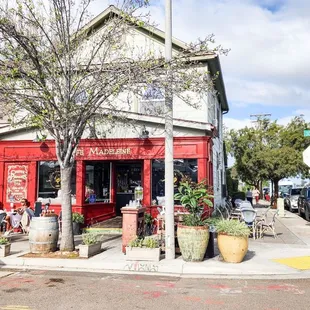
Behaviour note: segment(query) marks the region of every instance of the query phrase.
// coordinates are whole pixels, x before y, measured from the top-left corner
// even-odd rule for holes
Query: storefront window
[[[99,161],[95,162],[86,162],[86,168],[85,191],[85,203],[110,203],[110,185],[111,177],[110,179],[111,171],[111,163]]]
[[[164,160],[158,160],[156,159],[152,161],[152,201],[156,200],[157,204],[161,205],[161,197],[165,197],[165,181],[164,183],[165,175],[165,167]],[[182,177],[182,176],[186,176],[191,177],[192,181],[197,182],[197,174],[198,168],[197,163],[197,159],[174,159],[174,180],[175,192],[177,192],[177,188]]]
[[[52,203],[59,204],[61,203],[61,184],[60,167],[57,161],[40,161],[39,164],[39,188],[38,199],[43,201],[47,199]],[[71,187],[72,203],[75,203],[76,185],[76,169],[75,164],[72,170]]]

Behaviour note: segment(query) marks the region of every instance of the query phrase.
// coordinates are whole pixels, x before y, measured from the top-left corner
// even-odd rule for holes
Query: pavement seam
[[[304,245],[309,245],[306,243],[297,236],[292,230],[288,229],[286,225],[284,225],[282,221],[278,219],[277,219],[279,223],[292,233],[295,237],[301,241]]]

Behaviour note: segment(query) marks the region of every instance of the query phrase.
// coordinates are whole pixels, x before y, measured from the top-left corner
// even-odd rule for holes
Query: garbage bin
[[[215,256],[214,245],[215,232],[211,231],[209,233],[209,240],[207,248],[205,255],[205,257],[212,258]]]

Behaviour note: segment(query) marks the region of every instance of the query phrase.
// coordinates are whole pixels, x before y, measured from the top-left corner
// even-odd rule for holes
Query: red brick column
[[[125,249],[129,242],[142,233],[143,233],[144,225],[144,218],[145,208],[134,208],[124,207],[120,210],[123,216],[122,235],[122,252],[125,253],[127,249]]]

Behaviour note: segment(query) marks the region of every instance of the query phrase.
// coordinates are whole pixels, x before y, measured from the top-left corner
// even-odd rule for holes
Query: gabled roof
[[[202,62],[207,62],[211,75],[215,75],[218,74],[218,77],[215,81],[215,87],[217,91],[217,95],[223,111],[228,112],[229,109],[227,100],[226,95],[223,77],[220,64],[219,55],[212,53],[208,53],[208,54],[195,57],[195,60]],[[86,31],[86,33],[91,33],[91,32],[101,28],[106,21],[112,16],[116,16],[121,17],[121,10],[112,5],[110,5],[107,9],[93,19],[83,27],[82,31]],[[154,39],[164,44],[165,42],[165,32],[160,30],[156,27],[144,24],[146,25],[139,26],[137,30],[142,32],[150,36]],[[182,41],[172,37],[172,48],[177,51],[186,50],[186,44]]]

